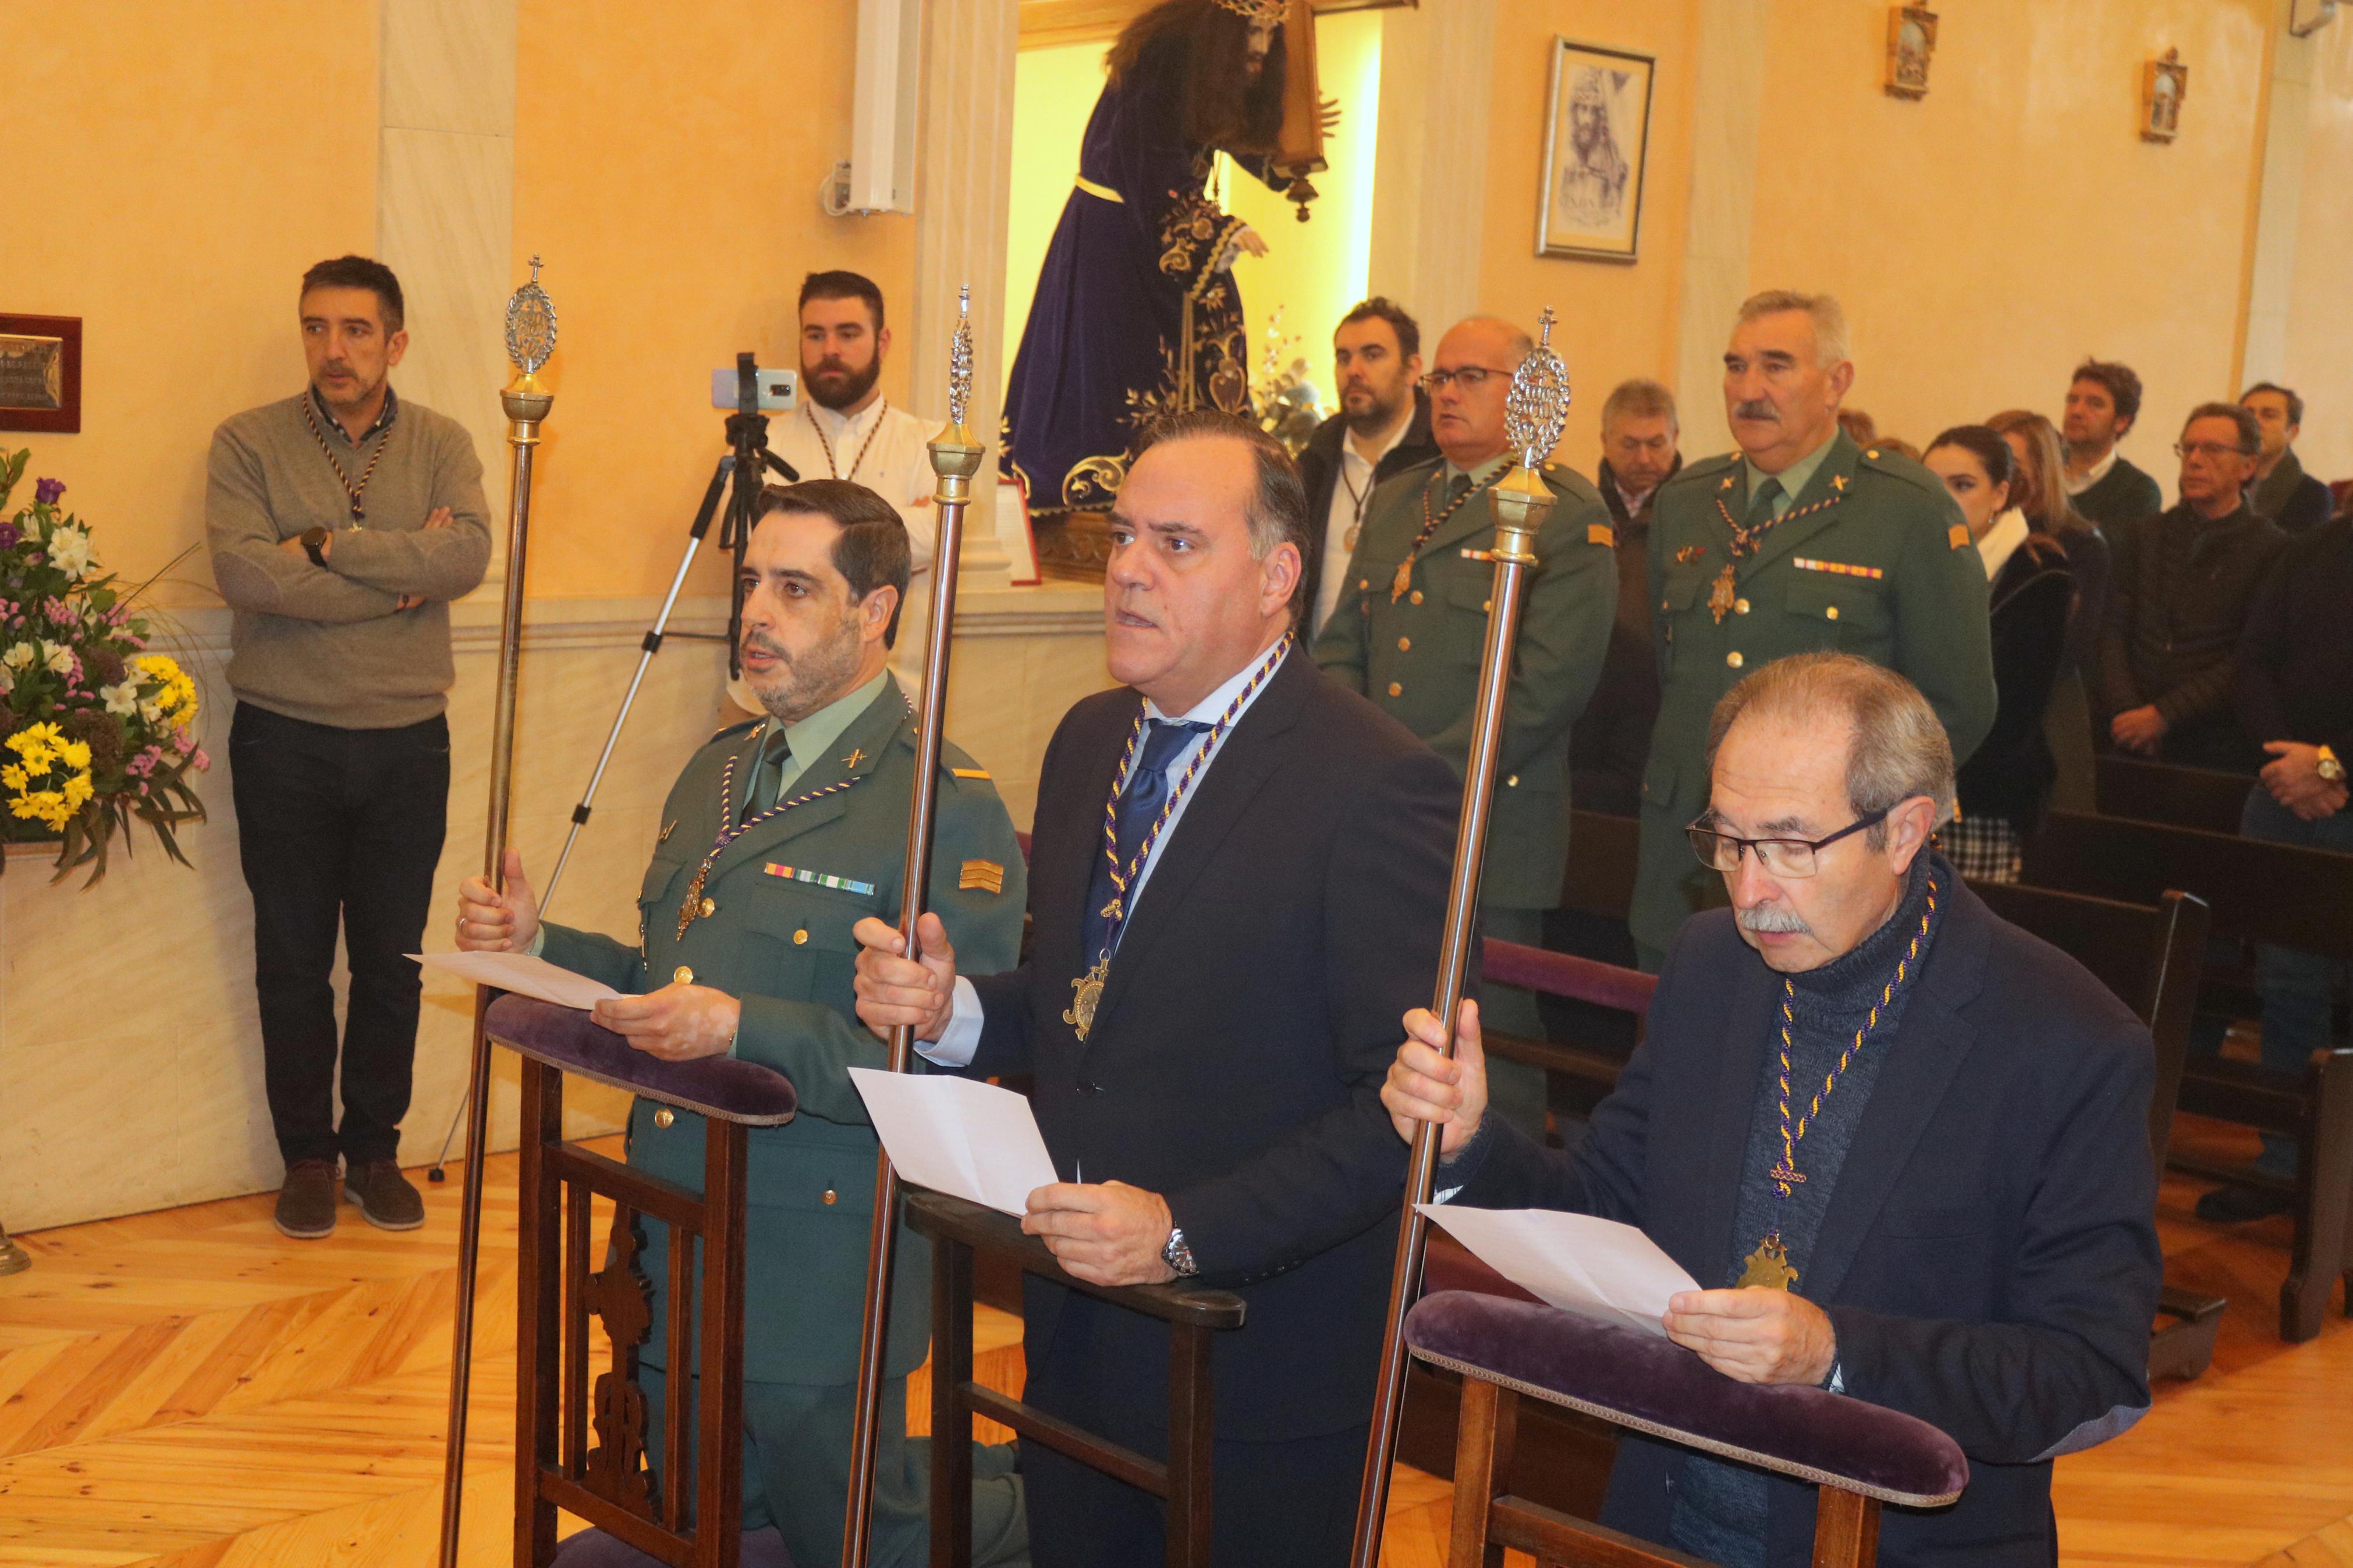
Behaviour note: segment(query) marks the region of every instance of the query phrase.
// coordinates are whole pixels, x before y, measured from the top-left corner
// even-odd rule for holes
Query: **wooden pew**
[[[2109,816],[2053,812],[2025,852],[2027,883],[2143,903],[2156,903],[2169,887],[2189,890],[2211,905],[2212,934],[2226,940],[2272,943],[2353,961],[2353,856]],[[2291,1202],[2295,1229],[2290,1271],[2281,1293],[2281,1336],[2294,1343],[2317,1334],[2335,1282],[2353,1261],[2353,1048],[2341,1045],[2316,1056],[2301,1073],[2283,1073],[2219,1058],[2191,1061],[2183,1075],[2179,1109],[2297,1138],[2300,1165],[2292,1180],[2173,1154],[2174,1168],[2283,1193]]]
[[[2033,887],[1972,883],[1971,888],[1996,915],[2058,947],[2090,971],[2149,1026],[2155,1049],[2156,1071],[2149,1116],[2149,1134],[2155,1166],[2161,1172],[2167,1163],[2171,1126],[2188,1058],[2202,952],[2210,923],[2209,910],[2200,900],[2172,890],[2154,908]],[[2168,1286],[2159,1298],[2160,1325],[2153,1331],[2148,1365],[2150,1378],[2196,1378],[2210,1365],[2225,1300]]]
[[[2096,759],[2095,796],[2099,815],[2232,835],[2238,834],[2245,799],[2255,780],[2243,773],[2155,763],[2126,756],[2104,754]]]

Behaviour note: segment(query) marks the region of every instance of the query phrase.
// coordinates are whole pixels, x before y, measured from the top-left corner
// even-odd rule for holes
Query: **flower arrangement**
[[[58,879],[87,864],[91,883],[104,875],[111,843],[143,821],[171,858],[185,866],[175,830],[206,816],[190,775],[210,766],[191,729],[199,707],[195,682],[170,656],[146,652],[149,624],[131,612],[141,587],[125,592],[98,570],[90,529],[58,505],[66,486],[53,478],[37,480],[32,504],[8,517],[5,508],[26,466],[30,451],[0,452],[0,839],[58,843]]]

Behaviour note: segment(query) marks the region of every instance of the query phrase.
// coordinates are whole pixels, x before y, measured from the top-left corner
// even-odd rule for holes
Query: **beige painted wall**
[[[2310,472],[2330,479],[2353,476],[2353,286],[2348,286],[2348,272],[2353,272],[2353,13],[2340,13],[2339,21],[2300,47],[2312,50],[2312,76],[2298,238],[2291,289],[2286,376],[2310,401],[2300,455]]]
[[[2233,395],[2271,16],[2271,0],[1983,0],[1947,12],[1926,100],[1900,101],[1879,89],[1885,9],[1852,0],[1781,0],[1773,7],[1767,83],[1805,81],[1804,92],[1768,91],[1759,153],[1752,283],[1833,290],[1847,304],[1859,369],[1850,402],[1874,414],[1882,428],[1923,443],[1941,429],[2016,404],[2056,411],[2072,365],[2089,353],[2135,364],[2148,388],[2141,421],[2124,450],[2171,488],[2170,444],[2189,406]],[[2142,60],[2175,45],[2192,67],[2181,137],[2169,145],[2138,140],[2136,110]]]
[[[83,318],[83,431],[78,435],[0,433],[0,447],[32,447],[31,472],[64,478],[74,510],[96,524],[102,563],[136,581],[202,540],[206,449],[213,428],[227,414],[297,391],[304,376],[294,308],[301,272],[320,258],[372,247],[375,229],[377,146],[376,5],[371,1],[249,0],[229,26],[218,0],[113,0],[83,5],[10,5],[5,26],[10,111],[0,115],[0,170],[6,171],[6,218],[0,223],[0,310]],[[217,604],[201,551],[162,592],[166,603]]]
[[[819,179],[847,154],[856,23],[852,0],[708,0],[686,13],[616,0],[523,0],[518,60],[515,250],[518,269],[535,249],[551,260],[546,281],[561,312],[561,346],[552,370],[560,398],[543,448],[537,506],[564,523],[539,545],[531,568],[534,597],[588,596],[657,589],[675,568],[691,514],[723,446],[723,414],[709,405],[709,373],[750,348],[766,363],[797,365],[796,297],[807,271],[842,266],[873,277],[905,323],[913,271],[912,217],[827,218],[816,203]],[[884,395],[906,404],[904,346],[885,368]],[[699,566],[695,585],[723,593],[726,574],[713,562]]]
[[[2296,47],[2276,30],[2274,0],[1983,0],[1947,9],[1927,99],[1907,103],[1881,90],[1886,7],[1876,0],[1776,0],[1766,11],[1762,112],[1754,152],[1755,216],[1745,235],[1748,286],[1830,289],[1848,306],[1860,372],[1850,402],[1914,441],[2014,404],[2056,411],[2071,365],[2087,353],[2134,363],[2149,386],[2143,421],[2126,450],[2171,486],[2170,441],[2189,406],[2238,392],[2265,88],[2274,47],[2308,47],[2315,54],[2289,334],[2289,374],[2313,405],[2303,444],[2308,464],[2324,476],[2353,474],[2353,297],[2343,289],[2344,257],[2353,253],[2353,27],[2341,24]],[[1551,303],[1578,394],[1563,455],[1590,471],[1599,400],[1627,374],[1673,380],[1682,348],[1712,353],[1730,322],[1681,320],[1681,261],[1694,217],[1689,199],[1694,118],[1719,111],[1690,92],[1701,0],[1628,7],[1599,0],[1499,0],[1481,267],[1482,308],[1525,321]],[[1555,34],[1659,55],[1641,259],[1635,266],[1536,257],[1535,205],[1547,85],[1546,45]],[[2137,136],[2139,64],[2172,45],[2193,69],[2181,137],[2167,146]],[[1685,399],[1719,397],[1714,384],[1677,389]]]
[[[1672,381],[1691,159],[1693,17],[1687,5],[1660,4],[1631,7],[1608,0],[1503,0],[1498,8],[1481,276],[1481,308],[1533,328],[1540,310],[1549,304],[1559,320],[1553,340],[1569,364],[1575,402],[1560,455],[1589,476],[1599,455],[1599,405],[1616,383],[1636,375]],[[1658,56],[1638,257],[1633,264],[1540,257],[1535,250],[1552,39],[1556,37]]]

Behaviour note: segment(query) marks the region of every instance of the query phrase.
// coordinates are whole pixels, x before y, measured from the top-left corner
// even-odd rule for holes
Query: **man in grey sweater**
[[[237,700],[229,750],[243,871],[254,902],[257,987],[268,1097],[287,1174],[275,1221],[289,1237],[321,1238],[335,1227],[337,1175],[368,1222],[392,1230],[422,1225],[422,1201],[396,1166],[399,1124],[408,1106],[422,980],[416,963],[444,834],[450,765],[446,697],[454,677],[448,605],[480,583],[491,550],[480,463],[456,421],[396,397],[387,379],[407,345],[400,284],[388,267],[352,255],[313,266],[303,278],[299,310],[310,384],[299,395],[237,414],[216,429],[209,457],[206,520],[216,581],[234,613],[228,680]],[[340,928],[351,978],[341,1053],[342,1122],[335,1122],[338,1040],[331,978]]]

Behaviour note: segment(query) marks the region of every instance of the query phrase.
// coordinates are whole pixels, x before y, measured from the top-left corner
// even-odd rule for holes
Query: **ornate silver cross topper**
[[[513,293],[505,312],[505,339],[509,357],[522,374],[529,376],[548,361],[555,345],[557,332],[556,313],[549,296],[537,281],[542,261],[536,254],[531,258],[532,279]]]
[[[1540,341],[1514,374],[1506,405],[1506,437],[1510,446],[1521,453],[1523,465],[1532,470],[1538,468],[1557,445],[1565,429],[1571,398],[1568,373],[1562,358],[1548,346],[1555,315],[1548,306],[1540,316]]]
[[[969,283],[960,288],[959,321],[952,340],[950,364],[949,410],[951,426],[960,429],[965,424],[973,384],[974,359],[973,337],[969,322]]]

